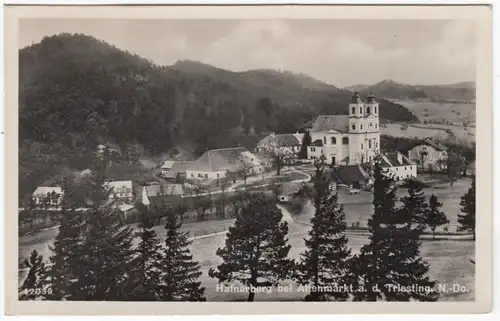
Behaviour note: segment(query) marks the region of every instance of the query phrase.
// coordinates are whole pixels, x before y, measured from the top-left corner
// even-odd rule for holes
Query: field
[[[395,102],[404,106],[414,113],[422,122],[422,124],[411,124],[406,129],[402,129],[402,124],[386,124],[385,127],[381,127],[381,134],[399,137],[416,137],[420,138],[431,137],[435,137],[443,140],[450,139],[455,141],[455,143],[470,143],[475,141],[475,124],[476,120],[475,109],[475,104],[457,103],[416,102],[415,101],[401,100]],[[454,136],[450,136],[446,131],[448,130],[452,132]],[[468,126],[463,126],[464,121]],[[432,124],[428,122],[437,122]],[[427,124],[423,124],[424,120]],[[445,121],[449,123],[444,124]]]
[[[469,124],[474,124],[476,120],[475,104],[459,103],[447,103],[425,102],[420,102],[405,100],[394,101],[394,102],[402,105],[407,108],[417,116],[420,120],[446,121],[461,122],[469,122]]]

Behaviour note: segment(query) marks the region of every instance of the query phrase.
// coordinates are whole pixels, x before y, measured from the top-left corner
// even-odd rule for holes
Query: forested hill
[[[96,144],[109,142],[127,151],[141,145],[147,153],[155,154],[166,151],[174,145],[194,149],[198,155],[208,148],[242,145],[250,147],[266,132],[291,132],[311,121],[320,113],[345,114],[352,93],[326,84],[304,75],[268,70],[256,70],[244,72],[232,72],[195,62],[182,61],[168,67],[160,67],[147,60],[85,35],[62,34],[45,38],[40,42],[19,51],[20,85],[20,185],[31,190],[62,163],[74,168],[85,168]],[[413,121],[416,117],[402,106],[386,101],[381,101],[381,116],[390,120]]]

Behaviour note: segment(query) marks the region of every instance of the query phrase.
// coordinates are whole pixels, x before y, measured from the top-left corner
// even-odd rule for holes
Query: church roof
[[[299,146],[301,145],[301,141],[297,135],[295,134],[270,134],[260,141],[257,146],[265,146],[273,143],[273,139],[277,145],[277,147],[284,147]]]
[[[337,131],[341,133],[347,133],[349,130],[349,115],[320,115],[316,120],[311,131],[314,132],[323,132],[331,130]]]

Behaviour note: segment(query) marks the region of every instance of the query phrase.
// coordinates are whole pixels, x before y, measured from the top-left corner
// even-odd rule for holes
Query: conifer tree
[[[449,221],[446,217],[445,213],[442,211],[440,209],[442,205],[434,194],[432,194],[429,200],[429,205],[427,211],[426,219],[426,223],[432,231],[433,235],[433,239],[435,239],[435,234],[437,226],[438,227],[449,223]]]
[[[75,287],[77,291],[72,299],[91,301],[99,300],[112,301],[124,300],[129,297],[125,290],[128,282],[126,282],[130,272],[128,268],[132,259],[133,252],[132,245],[132,230],[127,226],[122,225],[119,212],[109,201],[109,195],[110,191],[105,188],[105,184],[103,168],[98,163],[90,178],[90,202],[85,213],[86,217],[86,228],[82,245],[80,270]]]
[[[188,232],[181,232],[180,228],[181,226],[180,221],[176,215],[171,214],[166,217],[166,226],[165,224],[166,233],[162,255],[161,268],[162,266],[162,280],[160,284],[160,300],[167,301],[205,301],[204,292],[205,288],[201,286],[199,278],[202,274],[198,262],[194,261],[189,249],[189,245],[193,242],[188,240]]]
[[[304,135],[303,136],[300,149],[298,155],[299,159],[307,159],[307,147],[311,145],[312,144],[312,140],[309,131],[305,131]]]
[[[134,250],[134,255],[129,267],[128,286],[127,295],[128,293],[128,300],[137,301],[157,301],[160,297],[160,288],[162,263],[162,245],[156,233],[153,229],[155,220],[151,212],[145,206],[141,208],[141,220],[139,226],[139,230],[135,234],[138,243]]]
[[[75,286],[76,280],[82,269],[82,247],[86,225],[82,212],[78,211],[84,207],[81,188],[79,188],[71,178],[67,178],[63,183],[63,188],[64,194],[59,215],[59,224],[58,233],[50,249],[52,253],[49,259],[50,264],[47,274],[47,285],[51,290],[46,296],[46,300],[72,300],[79,292],[79,288]]]
[[[472,232],[474,241],[475,239],[475,231],[476,219],[475,214],[476,210],[475,199],[475,180],[472,180],[471,185],[466,193],[462,196],[460,201],[461,209],[462,214],[458,214],[458,225],[459,223],[458,229],[461,231],[467,231]]]
[[[288,276],[295,263],[287,257],[291,247],[287,243],[288,224],[282,221],[282,214],[276,205],[276,201],[263,195],[258,195],[253,197],[243,206],[233,225],[229,230],[224,247],[218,249],[216,253],[224,261],[217,268],[209,271],[210,276],[216,278],[222,283],[234,281],[239,281],[250,289],[247,301],[253,301],[255,296],[254,289],[263,286],[275,286],[282,280]]]
[[[19,300],[34,300],[41,297],[42,290],[44,289],[44,279],[46,276],[46,266],[43,260],[43,256],[41,255],[34,249],[31,253],[29,259],[25,259],[23,263],[24,266],[29,269],[28,273],[24,281],[19,290]]]
[[[321,164],[316,164],[315,185],[315,206],[316,210],[314,216],[311,220],[312,227],[305,241],[307,249],[302,255],[301,260],[297,267],[297,275],[298,283],[302,285],[310,285],[313,289],[305,298],[306,301],[325,301],[332,299],[346,300],[350,294],[346,291],[339,291],[327,292],[322,289],[328,289],[328,286],[335,286],[342,287],[346,282],[346,276],[349,271],[348,260],[350,256],[350,251],[347,246],[348,241],[345,235],[346,226],[344,208],[337,202],[337,194],[331,195],[329,188],[329,183]]]
[[[415,179],[410,179],[408,182],[408,195],[401,198],[401,201],[403,204],[402,208],[398,211],[398,215],[402,220],[405,215],[404,219],[408,222],[409,229],[412,229],[414,227],[418,230],[424,231],[426,223],[427,205],[423,189],[424,185],[423,183]]]
[[[412,212],[401,215],[401,209],[395,209],[396,194],[396,188],[393,178],[384,172],[377,160],[374,171],[374,196],[373,201],[374,211],[368,223],[371,235],[369,244],[363,246],[359,254],[352,260],[352,274],[357,277],[355,300],[364,301],[376,301],[380,299],[390,301],[408,301],[412,299],[423,301],[435,301],[439,297],[434,288],[435,282],[430,280],[427,274],[429,267],[427,263],[423,261],[420,254],[418,237],[422,231],[418,228],[410,229],[411,223],[417,221]],[[408,287],[412,288],[401,290],[401,287]]]

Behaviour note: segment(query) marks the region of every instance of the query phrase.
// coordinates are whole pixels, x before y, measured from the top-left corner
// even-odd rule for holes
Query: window
[[[323,148],[322,150],[321,148],[321,154],[325,153],[324,152]]]
[[[377,124],[375,124],[375,128],[377,128]]]
[[[201,173],[198,173],[198,177],[202,178],[200,177],[202,177]]]
[[[371,149],[372,147],[371,139],[369,140],[368,141],[368,148]]]
[[[194,173],[191,173],[191,177],[194,177]]]
[[[349,141],[348,137],[343,137],[342,140],[342,144],[346,145],[350,142]]]
[[[426,146],[422,146],[422,150],[426,150]]]
[[[313,147],[310,148],[311,152],[315,152],[315,148]]]
[[[218,179],[220,175],[218,174],[220,173],[217,173],[217,177]]]
[[[363,144],[361,144],[361,150],[363,150]]]
[[[335,137],[331,137],[331,144],[334,145],[336,144],[336,138]]]
[[[355,124],[353,124],[352,127],[353,130],[355,130]]]
[[[364,113],[363,112],[363,107],[360,107],[359,110],[360,114]]]
[[[374,113],[377,114],[377,108],[378,107],[374,106]]]
[[[367,114],[370,114],[370,107],[368,106],[366,110]]]
[[[407,170],[407,169],[406,165],[404,169]]]
[[[208,178],[208,174],[205,174],[205,178]]]
[[[323,137],[323,144],[326,145],[327,143],[327,141],[326,137]]]
[[[352,107],[351,113],[354,115],[355,113],[355,107]]]

